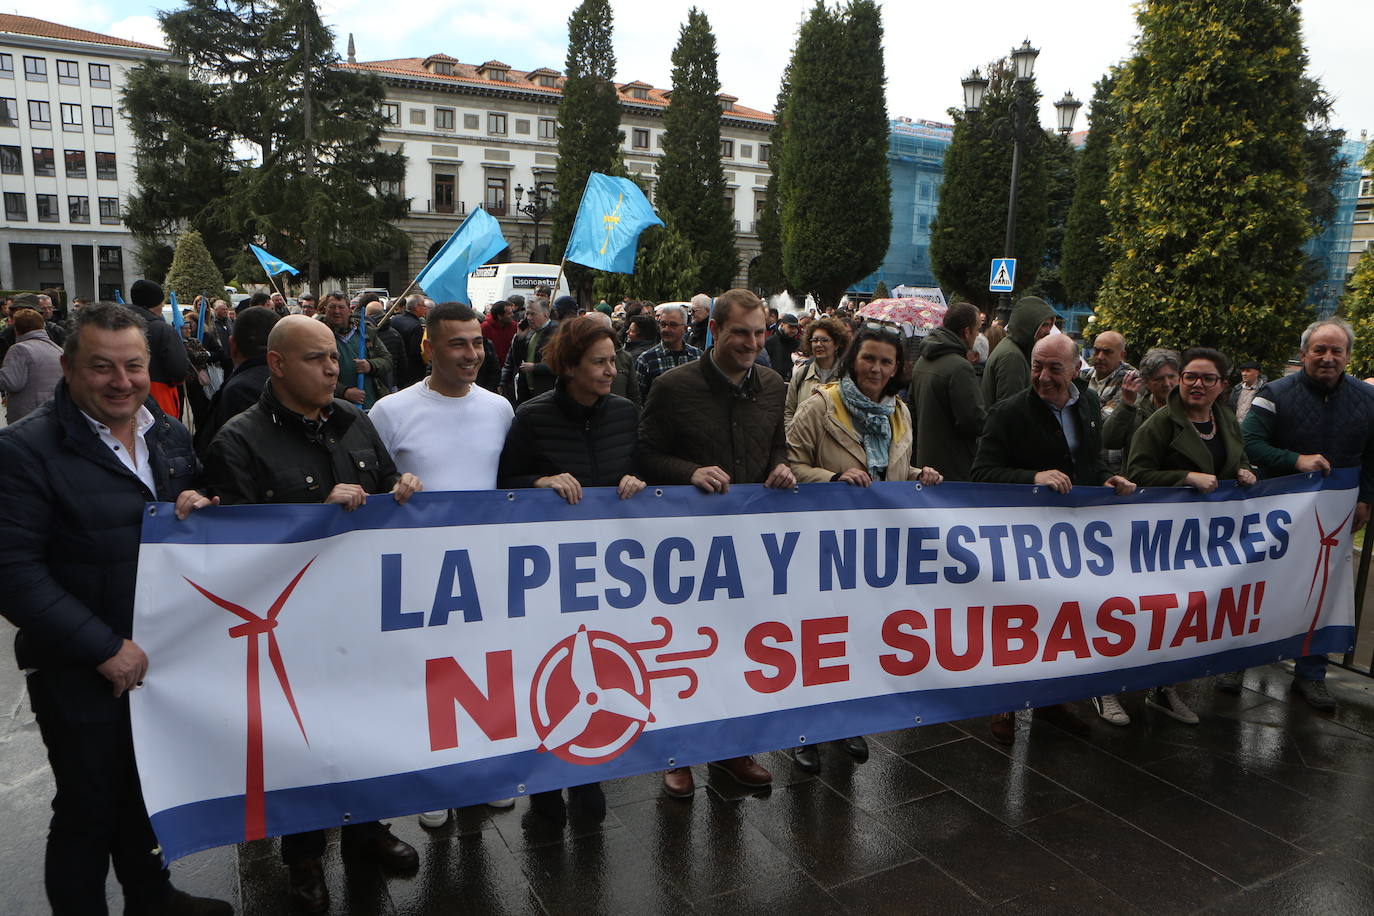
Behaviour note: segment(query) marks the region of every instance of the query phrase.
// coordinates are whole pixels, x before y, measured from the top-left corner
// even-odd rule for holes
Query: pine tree
[[[1116,92],[1122,118],[1115,145],[1117,161],[1109,183],[1108,208],[1114,259],[1099,298],[1099,322],[1123,332],[1137,353],[1153,346],[1213,346],[1234,359],[1254,358],[1274,370],[1294,348],[1305,320],[1302,246],[1311,232],[1310,213],[1304,199],[1306,113],[1311,99],[1302,79],[1306,61],[1297,6],[1290,0],[1154,0],[1137,11],[1140,35],[1135,55],[1123,68]]]
[[[873,296],[874,299],[884,299],[890,297],[890,293],[885,282],[880,280],[874,289]]]
[[[321,273],[338,277],[360,272],[407,245],[406,237],[391,222],[406,213],[407,203],[384,191],[404,177],[404,157],[381,150],[383,84],[374,75],[340,69],[331,31],[323,25],[312,0],[186,0],[183,9],[158,14],[170,49],[189,64],[186,71],[148,62],[131,72],[124,98],[138,153],[138,190],[130,199],[126,221],[153,262],[167,255],[158,251],[182,225],[198,229],[217,261],[246,276],[252,269],[246,243],[262,237],[272,253],[294,264],[309,263],[312,253],[306,240],[314,236]],[[313,106],[312,137],[307,141],[303,102],[307,85]],[[252,152],[247,158],[235,154],[244,146]]]
[[[1041,265],[1034,284],[1028,289],[1028,293],[1056,303],[1068,302],[1063,280],[1063,247],[1066,236],[1069,215],[1075,194],[1077,168],[1080,155],[1065,136],[1047,136],[1045,142],[1046,204],[1046,223]]]
[[[885,102],[881,15],[874,0],[855,0],[832,12],[819,0],[800,30],[791,63],[783,148],[772,153],[780,158],[778,190],[784,275],[802,291],[813,292],[822,304],[836,304],[850,284],[877,270],[886,254],[891,230],[890,183],[886,156],[888,125]]]
[[[716,293],[731,287],[738,268],[733,212],[727,199],[721,152],[719,83],[715,39],[706,15],[693,7],[673,52],[672,96],[664,113],[663,154],[656,167],[659,176],[656,201],[660,216],[671,223],[686,241],[700,267],[701,292]]]
[[[171,264],[163,284],[165,289],[175,291],[181,302],[189,305],[194,296],[203,294],[212,298],[222,296],[224,292],[224,280],[222,272],[217,268],[199,232],[187,229],[180,234]]]
[[[770,176],[765,189],[765,197],[762,210],[757,221],[756,230],[760,244],[760,253],[753,265],[752,282],[756,290],[768,294],[779,293],[790,287],[783,273],[783,265],[779,192],[779,166],[784,145],[784,129],[790,82],[790,64],[783,74],[774,112],[774,125],[770,133]]]
[[[569,41],[565,65],[565,79],[559,113],[557,188],[560,194],[554,208],[551,223],[550,257],[561,260],[590,174],[594,172],[612,174],[618,161],[623,166],[620,147],[625,136],[620,129],[621,107],[614,80],[616,61],[612,43],[612,12],[608,0],[584,0],[572,13],[568,22]],[[589,301],[593,279],[593,271],[570,262],[565,269],[570,286],[581,299]]]
[[[1005,127],[1011,119],[1013,103],[1023,105],[1027,114],[1019,173],[1014,256],[1017,260],[1016,287],[1018,291],[1033,287],[1042,263],[1048,214],[1046,148],[1049,141],[1038,121],[1039,92],[1034,80],[1016,81],[1010,60],[1004,59],[988,65],[989,85],[978,112],[949,111],[955,122],[954,135],[944,159],[944,175],[936,219],[931,228],[930,258],[933,270],[942,286],[987,311],[998,299],[987,290],[991,259],[1003,257],[1013,148],[1013,142]]]
[[[1106,211],[1107,184],[1113,161],[1110,149],[1119,125],[1119,113],[1113,98],[1118,72],[1114,68],[1095,84],[1095,93],[1090,106],[1090,130],[1079,161],[1073,199],[1068,217],[1061,259],[1062,282],[1066,302],[1093,304],[1110,265],[1110,253],[1105,242],[1111,226]]]

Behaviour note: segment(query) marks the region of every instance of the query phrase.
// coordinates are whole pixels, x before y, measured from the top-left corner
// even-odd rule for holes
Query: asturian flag
[[[285,272],[293,275],[300,275],[300,270],[275,257],[256,245],[250,244],[249,247],[269,277]]]
[[[567,260],[596,269],[633,275],[639,235],[650,226],[664,225],[638,186],[632,180],[596,173],[590,173],[565,254]]]
[[[482,207],[472,212],[414,280],[435,302],[456,301],[471,304],[467,286],[469,274],[507,247],[507,243],[495,218]]]

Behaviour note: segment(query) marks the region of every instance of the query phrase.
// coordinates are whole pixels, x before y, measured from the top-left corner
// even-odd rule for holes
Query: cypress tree
[[[1034,283],[1029,289],[1029,293],[1056,303],[1068,302],[1063,282],[1063,247],[1066,236],[1068,219],[1075,194],[1077,166],[1080,155],[1064,135],[1047,136],[1045,140],[1046,220],[1041,266]]]
[[[618,163],[624,164],[619,150],[625,136],[620,129],[621,107],[614,81],[616,61],[612,43],[612,12],[608,0],[584,0],[571,14],[568,23],[569,41],[565,64],[565,79],[559,111],[558,164],[556,180],[559,196],[552,213],[550,251],[552,258],[561,260],[590,173],[613,174]],[[565,269],[571,285],[583,300],[590,298],[593,271],[570,263]]]
[[[778,293],[790,287],[783,274],[779,188],[779,166],[785,141],[784,129],[790,82],[790,66],[784,71],[774,111],[774,124],[770,134],[770,175],[765,190],[764,205],[757,221],[756,230],[760,243],[760,253],[755,262],[751,277],[754,287],[766,294]]]
[[[832,12],[819,0],[801,29],[790,67],[790,92],[786,113],[785,140],[780,155],[778,186],[784,275],[802,291],[814,293],[822,304],[836,304],[849,285],[878,269],[887,250],[891,230],[890,183],[886,158],[888,126],[885,102],[881,15],[874,0],[855,0]]]
[[[1305,193],[1304,121],[1311,98],[1302,78],[1307,58],[1301,43],[1299,12],[1293,0],[1153,0],[1138,10],[1140,36],[1135,55],[1122,70],[1116,93],[1122,114],[1108,199],[1114,260],[1100,295],[1099,320],[1123,332],[1137,353],[1151,346],[1213,346],[1234,359],[1250,357],[1275,370],[1295,346],[1305,320],[1302,246],[1312,231]]]
[[[170,268],[163,283],[166,289],[175,291],[183,304],[190,305],[194,296],[204,294],[212,298],[224,296],[224,280],[222,272],[217,268],[199,232],[185,229],[179,236]]]
[[[683,237],[700,268],[700,292],[716,293],[731,287],[738,268],[733,212],[725,196],[724,170],[721,159],[720,102],[716,42],[706,15],[693,7],[673,52],[672,96],[664,113],[663,156],[657,164],[658,180],[656,201],[659,214]]]
[[[1119,126],[1119,115],[1113,97],[1117,77],[1115,68],[1096,83],[1090,110],[1090,130],[1079,161],[1073,199],[1069,213],[1062,253],[1062,283],[1067,303],[1093,303],[1110,265],[1110,254],[1105,241],[1111,227],[1106,208],[1107,186],[1112,164],[1111,146]]]

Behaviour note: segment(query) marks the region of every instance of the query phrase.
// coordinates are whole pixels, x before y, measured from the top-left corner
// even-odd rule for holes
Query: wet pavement
[[[865,913],[1135,913],[1374,912],[1374,680],[1333,668],[1329,680],[1341,706],[1333,715],[1317,714],[1289,692],[1289,667],[1281,664],[1250,671],[1241,696],[1220,694],[1207,679],[1181,688],[1203,722],[1185,726],[1144,707],[1140,694],[1124,698],[1134,723],[1122,729],[1094,719],[1085,739],[1022,712],[1017,743],[1009,749],[992,742],[983,718],[872,736],[870,760],[860,765],[835,746],[823,748],[823,773],[805,775],[781,752],[761,756],[776,778],[771,791],[747,791],[705,767],[695,767],[698,789],[690,801],[662,797],[657,773],[606,783],[609,810],[601,823],[553,823],[531,812],[525,799],[512,809],[466,808],[440,830],[426,831],[411,817],[397,819],[393,830],[418,848],[422,865],[415,877],[386,877],[374,866],[341,859],[336,837],[325,860],[335,914],[539,913]],[[45,913],[40,864],[52,783],[18,671],[0,664],[0,802],[8,827],[0,836],[0,913]],[[275,840],[191,855],[173,866],[174,881],[188,891],[227,898],[245,915],[289,913]],[[118,888],[110,878],[111,912],[120,911]]]

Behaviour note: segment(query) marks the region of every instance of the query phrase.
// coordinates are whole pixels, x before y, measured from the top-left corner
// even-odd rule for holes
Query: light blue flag
[[[117,287],[114,293],[114,299],[116,303],[121,305],[126,304],[123,298],[120,290]]]
[[[638,186],[629,179],[613,177],[598,173],[590,173],[565,253],[566,260],[596,269],[633,275],[639,235],[648,227],[664,225]]]
[[[171,325],[177,331],[179,335],[184,322],[178,304],[177,297],[174,291],[169,291],[170,303],[172,318]]]
[[[249,247],[269,277],[284,272],[290,273],[294,276],[300,274],[299,270],[270,254],[258,246],[250,244]]]
[[[200,300],[197,328],[197,340],[203,343],[205,328],[206,308],[209,296],[201,295]]]
[[[456,301],[471,304],[467,289],[469,274],[508,246],[496,218],[481,207],[471,213],[415,279],[415,284],[423,288],[426,294],[437,302]]]

